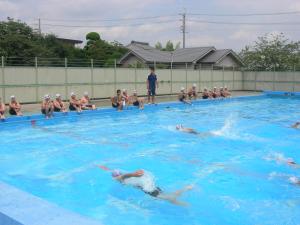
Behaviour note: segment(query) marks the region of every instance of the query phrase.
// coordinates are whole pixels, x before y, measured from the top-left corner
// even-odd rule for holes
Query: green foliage
[[[270,71],[274,70],[279,71],[293,70],[295,68],[300,68],[300,42],[293,42],[288,40],[283,34],[277,35],[266,35],[257,39],[253,46],[247,46],[241,51],[240,55],[242,59],[246,66],[246,70],[251,70]]]
[[[166,44],[165,49],[164,47],[164,51],[174,51],[174,47],[173,43],[169,40]]]
[[[83,49],[72,46],[57,39],[55,35],[51,34],[45,35],[40,35],[25,23],[8,18],[8,21],[0,21],[0,56],[9,57],[6,61],[6,65],[34,65],[34,57],[39,57],[39,62],[46,66],[65,66],[64,58],[68,58],[68,66],[90,66],[90,59],[95,59],[95,66],[114,65],[115,59],[121,58],[127,51],[127,49],[123,47],[123,45],[116,41],[109,43],[101,39],[99,34],[95,32],[91,32],[86,35],[87,42]],[[48,59],[50,58],[58,58],[56,59]]]
[[[161,43],[159,42],[158,42],[155,44],[155,48],[159,50],[163,50],[161,49],[163,48]]]
[[[91,32],[86,35],[86,40],[89,41],[96,41],[101,40],[100,35],[96,32]]]
[[[166,44],[165,48],[164,46],[163,48],[161,42],[158,42],[155,44],[155,48],[159,50],[166,51],[173,51],[179,48],[180,48],[180,42],[176,43],[175,48],[173,42],[172,41],[171,43],[170,39]]]

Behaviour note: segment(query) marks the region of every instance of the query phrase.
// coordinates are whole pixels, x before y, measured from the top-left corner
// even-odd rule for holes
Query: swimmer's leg
[[[182,206],[186,206],[189,205],[185,202],[179,201],[176,199],[181,196],[184,193],[188,191],[193,189],[193,185],[189,185],[181,189],[169,194],[165,194],[163,193],[158,195],[157,198],[168,201],[173,204]]]
[[[210,132],[197,132],[197,136],[201,138],[205,138],[209,137],[214,136],[214,134]]]

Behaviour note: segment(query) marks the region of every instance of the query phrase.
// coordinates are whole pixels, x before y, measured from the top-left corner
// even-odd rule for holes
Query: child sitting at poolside
[[[16,100],[15,96],[11,96],[11,102],[9,104],[9,114],[12,115],[22,116],[21,110],[21,106],[19,102],[17,101]]]
[[[89,97],[88,92],[84,92],[84,94],[80,101],[81,102],[81,106],[83,110],[88,110],[90,109],[95,110],[96,108],[96,107],[93,103],[92,105]]]
[[[131,97],[130,95],[129,102],[133,104],[133,106],[136,106],[140,108],[138,109],[143,109],[144,107],[144,98],[139,98],[137,94],[137,91],[135,90],[134,89],[133,94]]]
[[[5,116],[4,116],[6,108],[4,102],[3,104],[1,97],[0,99],[0,118],[1,120],[5,119]]]
[[[187,101],[187,95],[185,91],[185,88],[183,87],[181,87],[181,90],[179,94],[178,95],[178,99],[179,101],[187,104],[191,104],[191,103]]]
[[[196,84],[193,84],[191,88],[189,89],[187,94],[190,100],[192,100],[192,98],[197,99],[197,94],[198,96],[196,88]]]
[[[44,114],[46,118],[47,119],[51,117],[52,117],[54,109],[53,102],[52,103],[50,95],[46,94],[44,97],[44,99],[41,105],[41,110],[42,114]]]
[[[67,112],[66,107],[65,109],[65,104],[63,102],[61,98],[61,95],[60,94],[56,94],[56,97],[54,101],[53,100],[54,110],[56,112]]]
[[[74,111],[81,112],[82,110],[82,108],[80,100],[79,101],[76,97],[76,94],[73,92],[72,91],[69,105],[69,109],[70,111]]]
[[[123,102],[125,101],[122,96],[121,94],[121,90],[119,88],[117,91],[117,95],[113,97],[111,97],[112,106],[113,108],[117,108],[118,110],[119,111],[123,109]]]

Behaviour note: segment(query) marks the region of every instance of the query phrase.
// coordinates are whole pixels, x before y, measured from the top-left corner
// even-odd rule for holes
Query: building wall
[[[127,68],[130,66],[133,66],[137,64],[137,63],[141,63],[141,64],[145,65],[140,59],[133,55],[129,55],[123,63],[122,62],[122,67]]]
[[[217,65],[215,66],[228,67],[238,67],[240,66],[236,61],[231,55],[227,55],[222,61],[214,65]]]
[[[146,95],[146,80],[149,73],[149,69],[119,68],[67,68],[43,67],[39,68],[29,67],[4,67],[0,69],[0,96],[8,103],[11,95],[15,95],[21,102],[40,102],[45,94],[49,94],[53,96],[57,93],[61,93],[64,99],[68,99],[71,92],[75,92],[80,96],[87,90],[92,98],[107,98],[113,95],[116,89],[127,89],[131,94],[134,89],[141,95]],[[197,84],[198,90],[203,90],[204,87],[208,88],[226,86],[231,90],[253,90],[257,91],[264,90],[293,91],[300,91],[300,72],[250,72],[219,70],[170,69],[157,69],[156,72],[159,82],[158,94],[173,94],[178,93],[181,87],[189,88],[193,83]]]
[[[69,94],[74,91],[79,97],[87,90],[92,98],[107,98],[113,95],[116,89],[127,89],[130,93],[135,89],[141,95],[146,95],[146,80],[149,73],[149,69],[119,68],[70,68],[48,67],[35,68],[33,67],[5,67],[0,69],[0,96],[8,103],[11,95],[15,95],[19,101],[27,103],[32,102],[40,102],[45,94],[49,94],[53,97],[56,93],[60,93],[64,99],[69,99]],[[158,94],[173,94],[178,93],[181,87],[190,87],[195,82],[200,90],[205,87],[210,88],[216,86],[227,86],[231,89],[236,90],[242,90],[242,72],[238,71],[220,71],[185,69],[157,69],[156,72],[159,82]]]

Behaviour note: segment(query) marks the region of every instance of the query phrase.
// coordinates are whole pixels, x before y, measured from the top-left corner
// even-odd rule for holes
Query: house
[[[59,38],[57,37],[56,39],[61,42],[68,45],[75,47],[77,43],[78,44],[82,44],[84,42],[80,40],[69,39],[63,38]]]
[[[244,65],[243,63],[237,54],[233,50],[229,49],[217,50],[214,46],[206,47],[181,48],[171,52],[166,51],[162,51],[150,46],[149,43],[133,41],[126,48],[129,50],[119,61],[122,67],[132,67],[137,65],[148,66],[159,66],[163,68],[188,68],[192,69],[207,68],[216,68],[233,67],[238,68]]]

